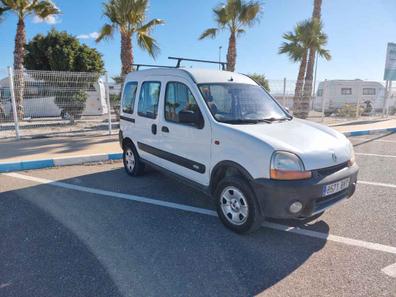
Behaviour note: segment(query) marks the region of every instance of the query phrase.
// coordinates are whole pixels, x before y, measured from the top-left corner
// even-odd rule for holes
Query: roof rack
[[[175,66],[159,65],[143,64],[133,64],[131,65],[136,67],[136,71],[138,71],[140,67],[145,67],[162,68],[176,68]]]
[[[177,60],[176,68],[179,68],[182,61],[188,61],[195,62],[206,63],[217,64],[222,66],[222,70],[225,70],[226,68],[227,63],[226,62],[216,61],[205,60],[193,59],[177,57],[168,57],[168,59],[173,60]]]

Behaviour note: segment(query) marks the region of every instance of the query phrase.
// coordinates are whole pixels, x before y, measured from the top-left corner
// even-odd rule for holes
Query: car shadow
[[[285,232],[264,228],[248,235],[238,235],[225,228],[216,217],[209,216],[92,193],[78,191],[47,184],[38,185],[3,193],[1,201],[0,224],[1,247],[0,262],[6,264],[0,273],[0,296],[27,296],[142,296],[251,296],[262,292],[280,282],[306,262],[311,256],[325,246],[326,241]],[[159,198],[179,203],[184,199],[184,204],[210,208],[207,196],[152,171],[142,178],[132,179],[119,169],[107,171],[65,179],[60,182],[110,191],[117,190],[128,194]],[[321,232],[328,233],[329,227],[324,221],[318,221],[314,223]],[[10,281],[11,285],[1,288],[2,283]]]

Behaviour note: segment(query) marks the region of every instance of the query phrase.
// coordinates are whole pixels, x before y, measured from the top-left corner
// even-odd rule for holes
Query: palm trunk
[[[229,38],[229,43],[227,55],[227,71],[235,72],[236,59],[237,55],[236,46],[236,36],[234,32],[231,32],[231,34]]]
[[[314,48],[310,48],[309,53],[309,58],[308,60],[306,73],[304,85],[303,98],[301,104],[301,109],[303,114],[302,117],[305,118],[308,116],[311,97],[312,95],[313,73],[315,60],[315,56],[316,52]]]
[[[133,58],[132,37],[130,33],[121,33],[121,60],[122,64],[121,75],[123,79],[128,73],[132,71]]]
[[[316,18],[319,22],[321,18],[321,12],[322,0],[314,0],[314,7],[312,17],[314,19]]]
[[[17,29],[15,39],[14,60],[15,78],[14,89],[15,97],[17,108],[17,114],[19,119],[22,120],[24,115],[23,104],[23,98],[25,82],[24,81],[23,65],[26,40],[25,24],[23,18],[19,18],[17,25]]]
[[[301,107],[302,98],[303,92],[302,94],[304,84],[304,80],[306,69],[308,51],[305,51],[305,52],[300,63],[300,65],[297,80],[295,89],[295,93],[293,101],[293,114],[297,117],[301,117],[302,108]]]
[[[307,65],[307,69],[305,78],[304,87],[303,98],[301,103],[302,117],[305,118],[308,116],[311,97],[312,95],[313,73],[315,61],[316,49],[312,47],[309,50],[309,57]],[[312,17],[312,21],[320,21],[321,15],[321,10],[322,0],[314,0],[314,5]]]

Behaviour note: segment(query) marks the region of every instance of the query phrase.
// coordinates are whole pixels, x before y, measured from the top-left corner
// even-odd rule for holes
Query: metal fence
[[[300,92],[300,96],[296,96],[296,89],[297,81],[289,80],[268,80],[270,92],[282,105],[286,107],[293,113],[298,113],[300,107],[299,101],[306,100],[307,119],[318,122],[322,122],[326,124],[334,124],[351,121],[373,121],[396,117],[396,87],[388,86],[381,82],[358,80],[326,80],[318,83],[311,95],[304,99]],[[305,84],[301,82],[302,87]]]
[[[116,125],[116,114],[110,103],[110,97],[107,76],[96,73],[86,73],[43,71],[34,71],[28,70],[20,71],[8,69],[8,71],[0,70],[0,139],[4,138],[39,137],[46,136],[94,134],[111,134]]]
[[[116,133],[119,126],[119,114],[118,114],[120,86],[108,82],[107,76],[96,73],[81,73],[25,70],[21,71],[15,71],[11,69],[0,69],[0,139],[28,137],[69,136],[91,134],[109,134]],[[297,83],[294,79],[268,80],[270,92],[280,103],[296,115],[301,114],[301,108],[306,111],[305,116],[310,120],[327,124],[336,124],[355,120],[370,121],[376,121],[396,116],[396,86],[392,87],[379,82],[356,80],[328,80],[320,82],[315,86],[311,96],[295,96]],[[305,87],[302,82],[299,87]]]

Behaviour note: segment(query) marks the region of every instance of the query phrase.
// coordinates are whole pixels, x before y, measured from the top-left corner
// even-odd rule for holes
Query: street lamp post
[[[219,46],[219,70],[221,70],[221,64],[220,66],[221,58],[221,54],[222,46]]]

